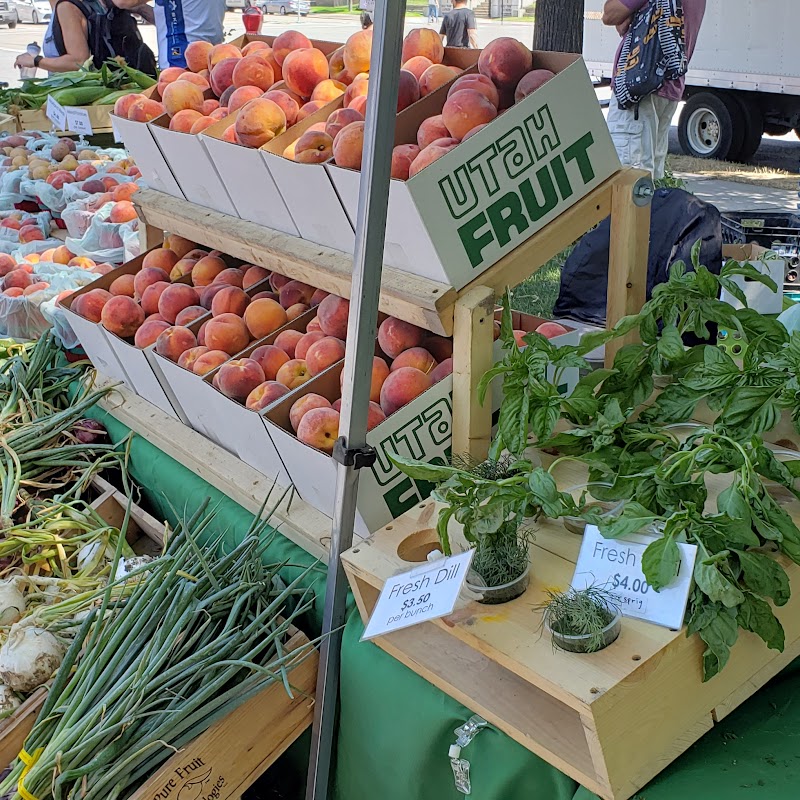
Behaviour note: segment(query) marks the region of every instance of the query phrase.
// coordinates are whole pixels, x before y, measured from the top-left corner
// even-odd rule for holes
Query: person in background
[[[439,0],[428,0],[428,23],[434,23],[438,22],[439,14]]]
[[[614,93],[611,98],[607,120],[608,126],[620,159],[624,165],[641,167],[650,171],[655,179],[664,178],[669,142],[669,134],[673,117],[684,92],[685,78],[679,80],[667,81],[657,92],[642,99],[636,107],[627,109],[620,108]],[[622,38],[626,34],[634,14],[654,0],[607,0],[604,7],[603,23],[616,28]],[[688,59],[692,57],[706,8],[706,0],[683,0],[686,53]],[[615,58],[615,65],[619,62],[622,42]]]
[[[452,10],[444,15],[441,27],[440,33],[445,39],[445,44],[450,47],[473,48],[478,48],[477,35],[477,25],[475,16],[472,10],[467,8],[466,0],[455,0]]]
[[[160,68],[175,67],[186,67],[184,53],[188,44],[194,41],[204,41],[214,44],[220,44],[224,39],[223,23],[226,9],[225,0],[155,0],[155,19],[158,37],[158,59]]]
[[[363,11],[360,16],[360,20],[362,29],[365,30],[371,29],[373,26],[373,20],[372,16],[369,12]]]

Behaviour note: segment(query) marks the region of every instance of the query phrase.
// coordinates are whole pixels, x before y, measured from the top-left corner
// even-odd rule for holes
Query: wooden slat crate
[[[25,109],[20,111],[17,117],[17,124],[20,131],[30,131],[34,130],[49,131],[52,125],[43,109]],[[101,105],[99,106],[84,106],[79,108],[88,112],[89,118],[94,134],[112,132],[110,114],[113,109],[113,105]],[[59,135],[68,134],[68,131],[59,131]]]
[[[557,521],[538,522],[532,551],[531,584],[525,595],[510,603],[493,607],[463,600],[450,617],[408,628],[377,638],[374,643],[563,772],[607,800],[627,800],[713,726],[754,693],[800,653],[800,567],[781,557],[794,591],[790,603],[775,611],[786,632],[786,650],[780,654],[768,649],[755,635],[741,631],[726,668],[708,683],[702,683],[701,655],[705,647],[699,638],[626,617],[619,640],[603,651],[586,656],[554,650],[549,635],[542,630],[540,605],[545,599],[545,589],[565,589],[571,581],[582,537],[570,533]],[[387,578],[412,568],[438,545],[435,528],[439,506],[430,500],[412,510],[343,555],[343,562],[362,617],[367,621]],[[563,485],[577,485],[586,479],[577,466],[564,464]],[[725,486],[722,477],[708,477],[711,496]],[[800,516],[800,505],[786,508]]]

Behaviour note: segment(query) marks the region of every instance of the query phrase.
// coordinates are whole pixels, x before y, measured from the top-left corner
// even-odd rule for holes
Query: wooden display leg
[[[452,455],[468,455],[478,461],[484,461],[488,455],[492,424],[490,394],[482,406],[479,401],[477,387],[482,377],[493,365],[493,330],[495,295],[493,289],[479,285],[466,293],[456,302],[454,311],[453,362],[453,420]]]
[[[614,185],[612,191],[612,201],[608,280],[607,315],[606,325],[610,330],[622,317],[638,313],[646,301],[646,291],[651,209],[649,203],[639,207],[634,203],[633,194],[634,186],[639,179],[649,177],[649,172],[632,169],[625,172],[624,180]],[[637,341],[635,332],[623,338],[614,341],[606,345],[605,366],[611,366],[618,350],[626,344]]]
[[[140,217],[139,226],[140,252],[144,253],[149,250],[160,245],[164,242],[164,231],[156,227],[146,224]]]

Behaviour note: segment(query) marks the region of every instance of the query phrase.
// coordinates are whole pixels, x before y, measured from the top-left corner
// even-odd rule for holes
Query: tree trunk
[[[533,50],[553,51],[582,54],[583,39],[584,0],[536,0]]]

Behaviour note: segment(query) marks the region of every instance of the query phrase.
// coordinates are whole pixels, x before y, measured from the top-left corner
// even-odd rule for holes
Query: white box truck
[[[679,140],[684,153],[697,157],[724,159],[741,162],[749,160],[759,147],[763,134],[785,135],[794,129],[800,137],[800,0],[708,0],[705,17],[686,80],[685,105],[680,115]],[[619,37],[615,29],[602,24],[603,0],[585,0],[584,57],[593,78],[611,79]]]

